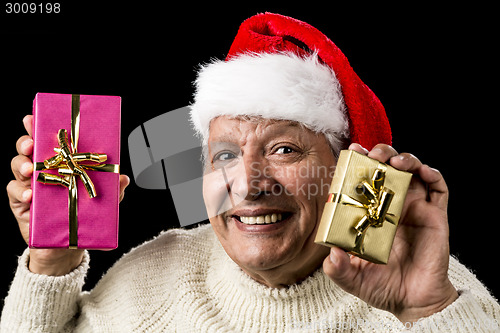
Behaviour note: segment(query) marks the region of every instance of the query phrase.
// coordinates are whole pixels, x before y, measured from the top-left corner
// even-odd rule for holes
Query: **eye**
[[[275,153],[280,154],[290,154],[296,151],[292,148],[287,146],[283,146],[278,148],[275,151]]]
[[[218,169],[226,167],[230,167],[232,165],[237,161],[238,161],[238,155],[232,152],[228,151],[222,151],[218,153],[214,155],[214,157],[211,164],[213,169]]]
[[[236,155],[230,152],[223,152],[216,154],[213,160],[216,161],[227,161],[236,158]]]

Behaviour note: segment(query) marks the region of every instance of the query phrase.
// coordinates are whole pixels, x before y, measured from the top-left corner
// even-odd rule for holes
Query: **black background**
[[[5,6],[0,9],[0,47],[1,73],[0,106],[3,128],[0,132],[2,146],[1,181],[5,187],[11,178],[10,161],[16,155],[15,142],[24,132],[21,118],[31,112],[32,100],[37,92],[118,95],[122,97],[122,172],[132,177],[127,144],[128,134],[143,122],[163,113],[186,105],[191,102],[196,66],[213,58],[224,58],[241,22],[256,13],[268,11],[291,16],[309,23],[330,37],[346,55],[355,71],[383,102],[393,129],[393,145],[397,150],[410,152],[442,172],[450,189],[449,215],[451,252],[475,272],[478,278],[498,297],[500,290],[495,265],[498,261],[498,178],[497,110],[498,73],[494,71],[492,55],[497,51],[497,37],[486,15],[494,8],[437,6],[413,2],[403,6],[366,4],[359,2],[349,5],[334,1],[322,6],[315,2],[280,5],[235,3],[173,3],[169,5],[142,2],[114,5],[109,1],[62,1],[60,14],[5,14]],[[120,247],[112,252],[91,251],[91,268],[85,289],[90,289],[108,268],[125,252],[158,234],[161,230],[179,226],[169,191],[145,190],[137,187],[133,180],[120,207]],[[6,190],[0,191],[1,227],[0,231],[1,299],[5,298],[17,264],[17,258],[26,247],[8,204]]]

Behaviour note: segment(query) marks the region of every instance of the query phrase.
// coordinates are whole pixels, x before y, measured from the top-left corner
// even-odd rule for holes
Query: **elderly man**
[[[131,251],[114,265],[91,292],[80,291],[90,262],[88,253],[81,250],[52,250],[30,249],[23,254],[2,314],[1,328],[7,332],[55,332],[66,331],[89,332],[282,332],[298,330],[325,331],[367,331],[390,332],[408,329],[419,332],[468,331],[473,332],[499,330],[500,305],[465,267],[449,256],[446,183],[439,172],[408,153],[399,154],[390,145],[390,128],[382,105],[352,70],[341,51],[316,29],[300,21],[274,14],[259,14],[243,23],[225,62],[213,62],[200,71],[191,115],[193,123],[205,145],[204,197],[211,223],[191,230],[170,230]],[[348,148],[414,174],[388,264],[377,265],[347,254],[337,247],[329,248],[315,244],[314,240],[339,151]],[[18,155],[12,162],[15,179],[7,186],[11,205],[25,240],[28,233],[31,163],[31,117],[24,120],[28,134],[17,142]],[[221,209],[227,200],[232,200],[231,209]],[[210,176],[219,170],[225,174],[223,178]],[[129,180],[121,176],[122,192]]]

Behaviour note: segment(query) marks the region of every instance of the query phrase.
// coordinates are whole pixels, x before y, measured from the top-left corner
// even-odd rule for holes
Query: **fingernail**
[[[21,169],[20,171],[23,175],[27,175],[26,176],[30,174],[32,170],[32,164],[30,162],[26,162],[21,165]]]
[[[437,173],[441,173],[440,172],[438,169],[434,168],[431,167],[427,165],[429,169]]]
[[[27,150],[31,145],[32,147],[33,141],[32,139],[28,139],[24,141],[23,141],[21,145],[21,146],[23,150]]]
[[[32,194],[32,190],[30,189],[26,190],[22,193],[23,202],[24,201],[28,201],[30,198]]]
[[[330,254],[329,258],[330,256],[330,261],[335,265],[339,264],[337,263],[339,262],[337,257],[334,251],[332,250],[331,250]]]
[[[358,143],[351,143],[349,147],[349,149],[353,150],[357,148],[356,147],[360,148],[367,154],[369,151]]]

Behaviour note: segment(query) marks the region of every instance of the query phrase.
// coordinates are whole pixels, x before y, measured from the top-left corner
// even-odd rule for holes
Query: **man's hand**
[[[23,121],[27,134],[18,139],[16,146],[18,155],[13,158],[11,164],[12,171],[15,179],[10,181],[7,187],[7,191],[11,209],[18,223],[22,236],[27,244],[29,240],[29,223],[30,205],[32,197],[31,183],[31,179],[33,171],[33,165],[31,157],[33,151],[32,128],[32,115],[25,116]],[[83,250],[55,249],[30,249],[30,256],[29,269],[34,273],[57,276],[66,274],[75,268],[80,264],[83,257]],[[129,178],[124,175],[120,175],[120,202],[123,198],[124,194],[124,190],[130,182]]]
[[[391,253],[387,265],[379,265],[371,263],[354,256],[350,256],[338,247],[332,247],[329,257],[324,260],[323,267],[325,273],[342,288],[373,306],[391,312],[402,322],[412,322],[442,310],[457,298],[458,294],[448,278],[449,248],[449,233],[447,215],[448,189],[440,172],[421,163],[419,159],[408,153],[398,154],[391,146],[380,144],[369,152],[358,144],[352,144],[349,148],[375,159],[389,164],[398,169],[413,173],[413,177],[409,188]]]

